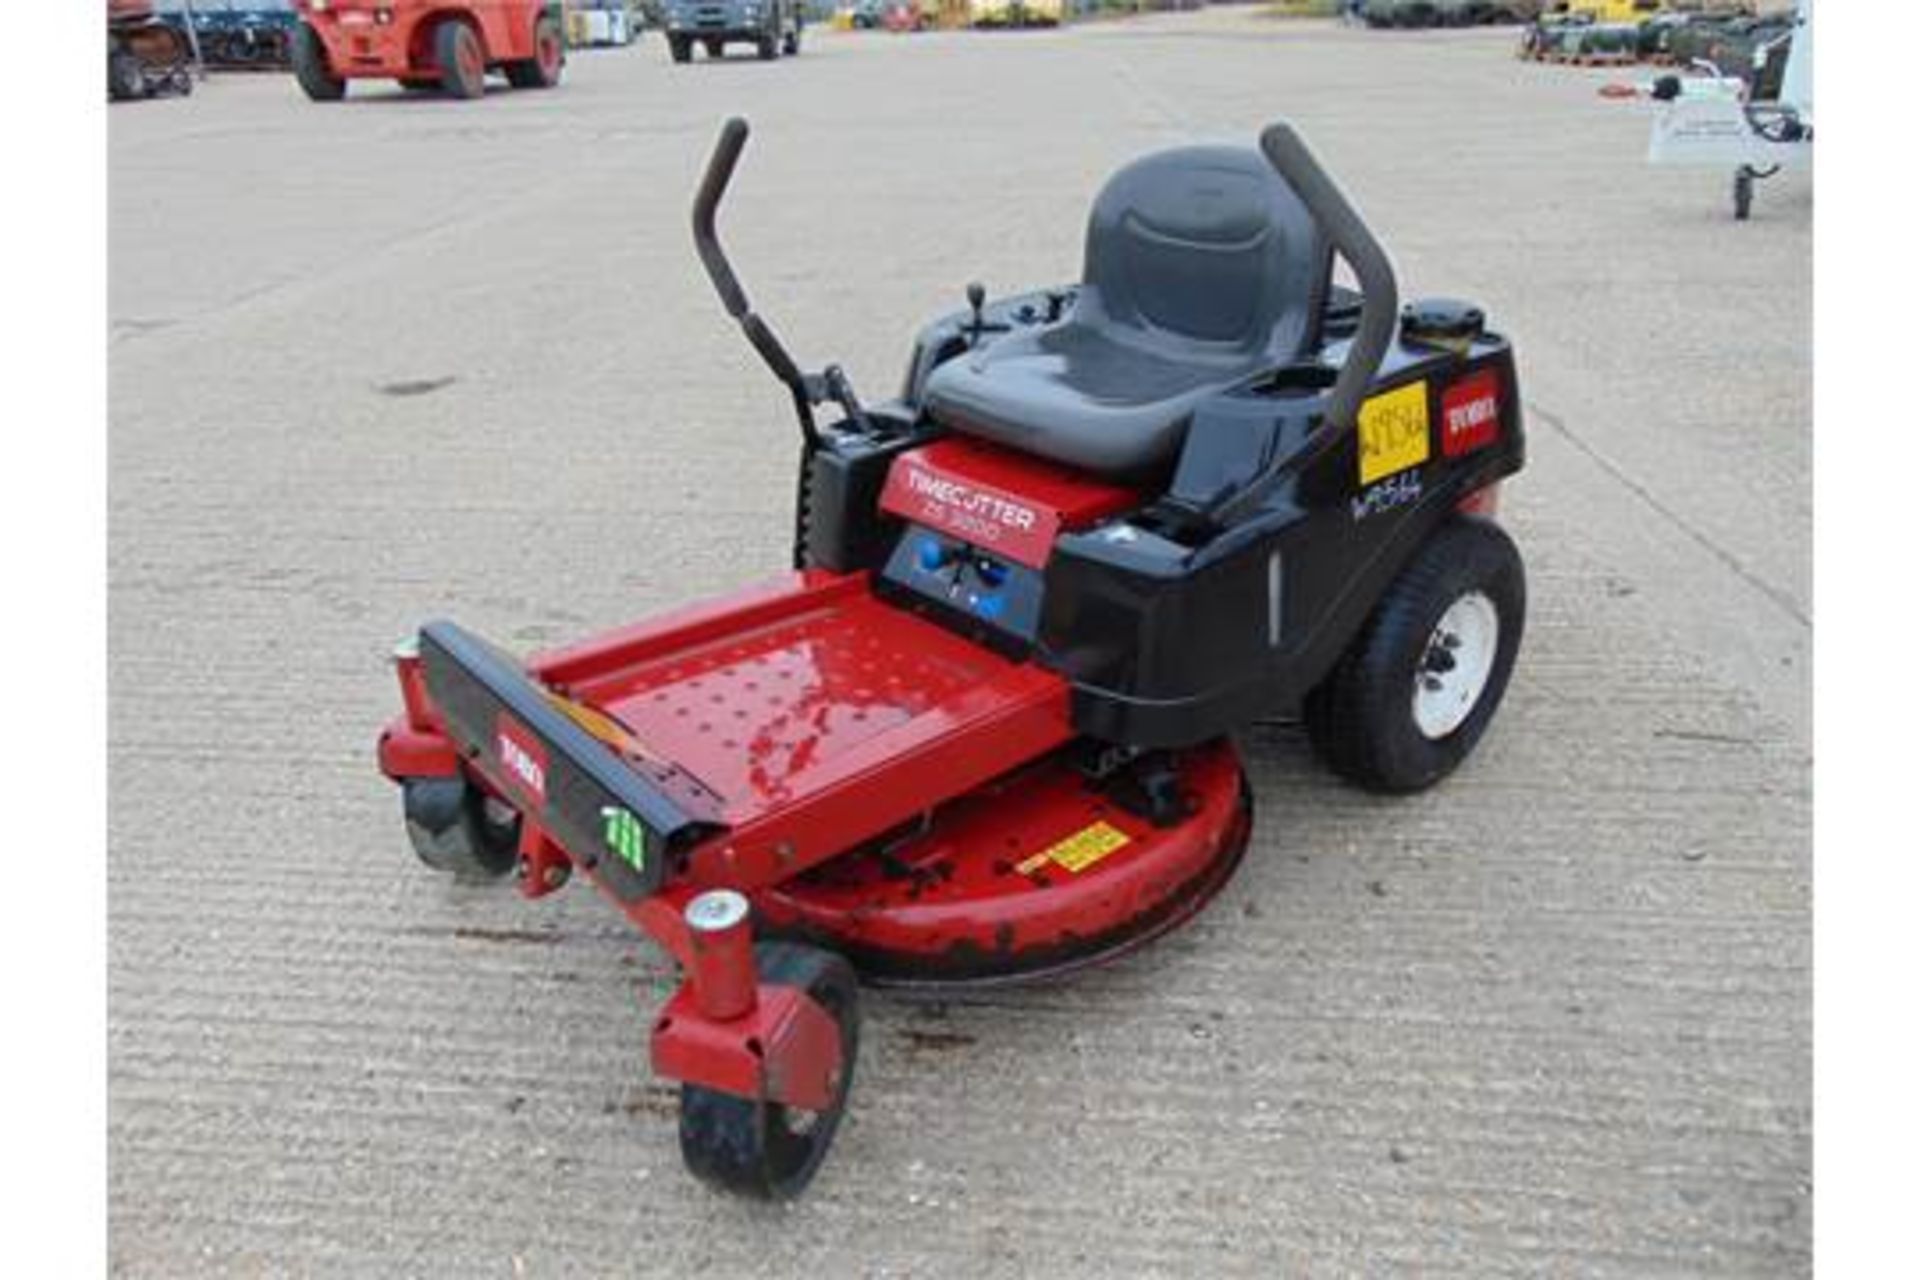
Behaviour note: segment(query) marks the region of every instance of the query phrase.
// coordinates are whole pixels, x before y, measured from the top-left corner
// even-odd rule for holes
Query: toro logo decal
[[[1442,454],[1447,457],[1457,457],[1485,447],[1498,439],[1500,424],[1499,380],[1493,370],[1482,370],[1464,378],[1447,388],[1442,398]]]
[[[544,748],[532,734],[503,712],[497,718],[495,749],[500,765],[510,781],[531,798],[543,804],[546,799],[547,756]]]

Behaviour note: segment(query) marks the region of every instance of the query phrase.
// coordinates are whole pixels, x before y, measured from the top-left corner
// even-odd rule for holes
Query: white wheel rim
[[[1417,729],[1430,740],[1442,738],[1458,729],[1472,714],[1486,688],[1498,648],[1500,619],[1496,607],[1484,593],[1474,590],[1456,599],[1441,616],[1427,641],[1413,678],[1412,711]]]

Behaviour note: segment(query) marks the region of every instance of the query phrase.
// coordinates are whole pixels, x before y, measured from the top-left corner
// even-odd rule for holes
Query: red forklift
[[[558,84],[566,56],[560,2],[550,0],[294,0],[299,17],[291,47],[293,69],[300,88],[315,102],[333,102],[344,98],[350,79],[392,79],[410,91],[441,91],[449,97],[471,99],[483,96],[488,72],[497,70],[516,89],[550,88]]]

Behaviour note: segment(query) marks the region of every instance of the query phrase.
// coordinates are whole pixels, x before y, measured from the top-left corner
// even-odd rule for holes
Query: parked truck
[[[690,62],[695,44],[702,46],[710,58],[722,57],[727,44],[751,44],[762,61],[799,53],[804,20],[800,0],[663,0],[662,9],[663,26],[672,59],[677,63]]]

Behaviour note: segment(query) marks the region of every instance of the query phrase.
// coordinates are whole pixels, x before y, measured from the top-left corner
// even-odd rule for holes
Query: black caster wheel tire
[[[1471,752],[1498,709],[1525,629],[1525,576],[1520,556],[1510,537],[1496,523],[1475,517],[1457,517],[1442,525],[1399,574],[1336,666],[1306,698],[1303,721],[1315,750],[1335,773],[1369,790],[1400,794],[1425,789],[1445,777]]]
[[[690,1172],[717,1189],[758,1200],[784,1200],[797,1196],[814,1176],[829,1149],[847,1105],[858,1050],[859,1024],[857,979],[849,962],[836,954],[802,944],[768,941],[755,946],[755,958],[763,983],[801,988],[833,1016],[839,1031],[843,1066],[830,1107],[817,1112],[802,1112],[774,1102],[745,1098],[690,1084],[682,1086],[679,1128],[682,1157]]]
[[[519,817],[509,806],[491,798],[464,778],[411,778],[402,784],[403,809],[407,830],[416,855],[429,867],[467,881],[490,881],[500,878],[518,866]]]
[[[448,96],[461,99],[478,99],[485,93],[485,55],[478,36],[464,21],[449,20],[441,23],[434,33],[435,58],[440,71],[440,86]]]
[[[291,49],[291,60],[296,80],[309,99],[318,102],[340,101],[346,94],[346,81],[334,73],[327,60],[325,46],[311,26],[301,23],[294,31]]]

